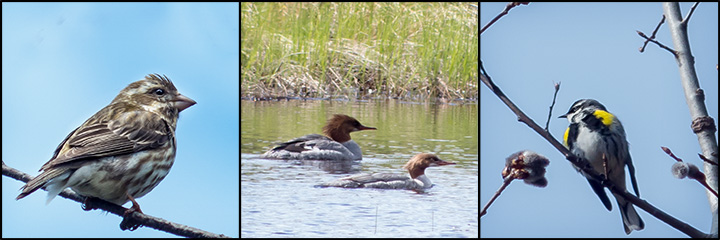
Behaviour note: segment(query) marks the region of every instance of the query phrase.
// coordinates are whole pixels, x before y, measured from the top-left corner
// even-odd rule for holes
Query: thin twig
[[[663,15],[661,20],[656,27],[652,33],[652,34],[650,37],[650,39],[655,39],[657,31],[659,30],[660,26],[664,23],[665,19],[665,15]],[[649,42],[649,40],[645,40],[643,45],[640,49],[641,54],[642,53]]]
[[[694,3],[690,10],[688,14],[684,19],[681,24],[685,25],[686,26],[689,21],[690,18],[694,12],[695,8],[699,5],[699,2],[695,2],[697,3]]]
[[[196,238],[228,238],[228,236],[212,233],[192,227],[168,221],[161,218],[151,216],[138,212],[134,212],[128,216],[128,217],[144,226],[156,229],[180,236]],[[127,209],[119,205],[100,200],[93,202],[93,207],[109,212],[122,217]],[[30,175],[8,166],[3,163],[2,164],[2,174],[9,177],[26,183],[32,179]],[[83,203],[85,198],[68,189],[66,189],[60,193],[59,196],[81,203]]]
[[[551,119],[552,113],[553,108],[556,102],[556,98],[560,88],[560,82],[554,84],[554,86],[555,90],[553,100],[551,105],[549,108],[548,118],[546,123],[545,130],[549,132],[549,123]]]
[[[674,50],[653,39],[648,38],[645,34],[640,31],[637,31],[637,32],[639,35],[647,40],[652,42],[672,53],[675,57],[676,58],[678,57],[678,53]]]
[[[515,179],[514,175],[510,174],[512,175],[508,175],[504,180],[503,183],[493,196],[483,208],[481,211],[480,215],[481,217],[487,213],[487,210],[491,205],[499,196],[510,183]]]
[[[670,149],[666,147],[662,146],[661,149],[667,154],[678,162],[683,162],[683,160],[674,155]]]
[[[703,155],[702,154],[698,154],[701,159],[705,162],[709,164],[717,166],[719,164],[715,162],[714,162],[711,160],[707,158]]]
[[[481,29],[480,34],[481,34],[488,28],[503,16],[507,14],[509,11],[511,9],[522,4],[522,5],[526,5],[530,3],[528,2],[510,2],[512,3],[508,3],[502,12],[497,16],[493,19]]]

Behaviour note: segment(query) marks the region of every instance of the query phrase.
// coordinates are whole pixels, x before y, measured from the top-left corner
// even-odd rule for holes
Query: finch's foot
[[[121,230],[128,230],[133,231],[140,227],[141,226],[143,226],[135,220],[131,218],[132,214],[135,212],[143,213],[140,208],[138,203],[137,203],[133,197],[128,194],[127,197],[128,195],[129,200],[133,203],[132,207],[125,211],[125,212],[123,216],[123,220],[120,225]]]
[[[95,198],[91,197],[86,197],[83,202],[81,206],[83,210],[88,211],[95,210],[93,209],[98,209],[98,208],[94,206],[95,200]]]

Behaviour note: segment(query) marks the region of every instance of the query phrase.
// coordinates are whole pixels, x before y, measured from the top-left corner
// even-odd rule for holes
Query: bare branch
[[[688,14],[684,19],[682,22],[682,24],[687,25],[689,21],[690,18],[694,12],[694,11],[699,4],[699,2],[696,2],[691,8],[691,9]]]
[[[499,196],[510,183],[515,179],[513,175],[509,175],[504,179],[503,183],[486,205],[485,205],[481,211],[480,215],[481,217],[487,213],[487,210],[491,205]]]
[[[555,90],[553,100],[551,105],[549,108],[548,118],[546,123],[545,130],[549,132],[549,123],[551,119],[553,107],[554,107],[556,100],[557,94],[559,91],[560,87],[560,83],[555,83],[554,86]]]
[[[195,238],[228,238],[228,236],[212,233],[199,229],[165,220],[161,218],[151,216],[138,212],[134,212],[128,216],[128,217],[142,225],[159,230],[180,236]],[[97,199],[100,201],[93,201],[93,207],[109,212],[122,217],[127,209],[121,206],[108,202]],[[8,166],[2,163],[2,174],[25,183],[33,179],[30,175]],[[81,203],[85,200],[85,198],[68,189],[66,189],[59,194],[59,196]]]
[[[650,39],[655,39],[657,31],[659,30],[660,26],[664,23],[665,19],[665,15],[663,15],[661,20],[656,27],[652,33],[652,34],[650,37]],[[646,40],[643,45],[639,50],[641,53],[644,52],[645,47],[646,47],[649,40]]]
[[[511,9],[522,4],[522,5],[526,5],[530,3],[528,2],[510,2],[512,3],[508,3],[503,11],[497,16],[493,19],[481,29],[480,34],[481,34],[488,28],[503,16],[507,14],[509,11]]]
[[[662,4],[664,13],[667,17],[670,35],[678,54],[675,59],[679,70],[681,83],[692,121],[691,128],[696,135],[703,155],[714,162],[718,162],[718,144],[716,134],[716,128],[712,119],[708,113],[704,95],[695,68],[695,59],[692,52],[687,31],[687,21],[683,22],[680,9],[679,3],[666,2]],[[713,216],[711,231],[717,236],[718,228],[718,200],[717,196],[709,191],[706,191],[708,202],[710,207],[710,211]],[[707,184],[717,189],[718,183],[718,166],[705,163],[703,166]]]
[[[683,160],[674,155],[670,149],[666,147],[664,147],[664,146],[660,148],[667,154],[678,162],[683,162]]]
[[[637,31],[637,32],[640,36],[644,38],[648,41],[652,42],[665,49],[671,53],[677,58],[678,55],[676,51],[664,45],[653,39],[649,38],[643,33],[641,31]]]
[[[701,159],[706,163],[717,166],[718,164],[707,158],[703,155],[702,154],[698,154]]]

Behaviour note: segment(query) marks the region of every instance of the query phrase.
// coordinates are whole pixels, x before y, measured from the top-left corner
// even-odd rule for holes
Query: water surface
[[[241,237],[478,237],[478,113],[476,104],[457,105],[414,103],[395,101],[350,102],[344,101],[304,101],[295,100],[278,102],[241,101]],[[363,149],[363,160],[339,165],[316,161],[290,161],[259,159],[258,157],[274,143],[313,133],[321,133],[321,128],[329,117],[338,113],[355,117],[364,125],[378,129],[351,133],[352,137]],[[434,182],[434,188],[422,193],[406,190],[318,188],[313,185],[361,172],[381,172],[406,173],[402,167],[411,156],[422,152],[429,152],[458,165],[427,168],[426,175]]]

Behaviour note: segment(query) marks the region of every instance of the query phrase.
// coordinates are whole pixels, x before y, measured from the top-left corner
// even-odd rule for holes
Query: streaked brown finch
[[[19,200],[44,186],[48,192],[47,204],[63,190],[68,187],[82,196],[99,198],[121,206],[131,200],[133,204],[131,210],[142,212],[135,199],[144,196],[154,188],[165,178],[174,162],[176,151],[175,129],[180,112],[197,102],[180,94],[168,77],[152,74],[139,81],[132,83],[122,90],[109,105],[100,110],[67,136],[56,149],[52,158],[40,168],[41,173],[26,184],[17,198]]]

